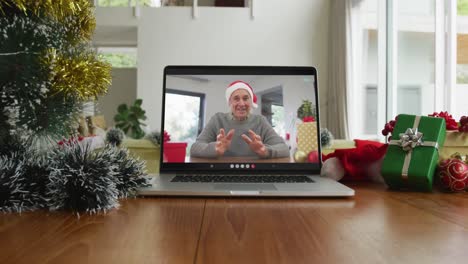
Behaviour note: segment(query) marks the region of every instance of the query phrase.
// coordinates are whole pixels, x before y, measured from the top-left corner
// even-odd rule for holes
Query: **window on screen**
[[[204,123],[203,108],[202,108],[205,98],[205,94],[169,89],[166,95],[165,107],[166,109],[166,117],[165,130],[170,131],[171,141],[178,142],[187,142],[187,147],[189,150],[202,128],[202,124]]]

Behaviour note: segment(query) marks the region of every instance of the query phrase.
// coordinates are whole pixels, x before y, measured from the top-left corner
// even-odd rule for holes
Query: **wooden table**
[[[381,185],[357,183],[348,185],[356,189],[356,197],[348,199],[313,199],[181,198],[139,198],[122,201],[120,209],[111,211],[104,215],[83,215],[79,218],[69,213],[40,211],[20,214],[0,214],[0,263],[254,263],[466,263],[468,256],[468,194],[460,194],[391,192]]]

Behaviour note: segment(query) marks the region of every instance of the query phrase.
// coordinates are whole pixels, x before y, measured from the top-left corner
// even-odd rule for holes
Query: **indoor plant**
[[[303,121],[315,121],[316,119],[315,107],[313,107],[312,102],[308,100],[303,100],[302,104],[300,106],[297,111],[297,117]],[[306,120],[303,119],[306,118]]]
[[[122,104],[118,106],[118,113],[114,116],[115,126],[121,129],[127,134],[131,137],[135,139],[139,139],[143,137],[145,133],[141,127],[146,125],[140,121],[148,119],[145,114],[146,113],[141,107],[142,103],[142,99],[136,99],[133,105],[129,106],[126,104]]]

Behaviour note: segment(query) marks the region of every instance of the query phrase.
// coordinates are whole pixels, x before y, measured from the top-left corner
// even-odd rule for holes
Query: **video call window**
[[[234,137],[241,137],[246,134],[251,140],[261,134],[267,138],[260,140],[269,140],[274,134],[273,146],[280,141],[286,146],[286,154],[284,146],[268,151],[267,156],[260,156],[265,152],[254,152],[245,146],[244,140],[234,146],[230,146],[222,156],[243,160],[258,159],[264,162],[294,162],[294,154],[298,149],[298,144],[306,140],[317,148],[317,130],[308,136],[300,135],[299,130],[303,121],[298,116],[298,110],[305,101],[311,102],[312,113],[315,107],[316,96],[314,92],[314,76],[262,75],[248,75],[244,76],[232,75],[167,75],[166,82],[164,129],[170,134],[171,144],[183,149],[176,162],[206,162],[206,158],[213,162],[224,162],[217,156],[211,156],[213,152],[205,153],[193,149],[197,148],[197,138],[210,138],[214,143],[219,135],[219,130],[204,131],[216,124],[218,129],[220,125],[236,119],[234,112],[242,117],[248,110],[248,116],[260,116],[260,121],[254,125],[272,129],[273,133],[262,134],[265,129],[259,129],[252,135],[247,127],[238,126],[236,122]],[[239,87],[249,91],[241,84],[235,84],[231,90],[228,85],[239,80],[251,87],[251,92],[241,94],[247,94],[250,99],[250,106],[242,103],[236,108],[232,108],[227,92],[237,91]],[[165,157],[171,151],[171,146],[164,146]],[[171,156],[163,162],[174,162]],[[255,103],[251,95],[257,98]],[[226,137],[230,131],[224,131]]]

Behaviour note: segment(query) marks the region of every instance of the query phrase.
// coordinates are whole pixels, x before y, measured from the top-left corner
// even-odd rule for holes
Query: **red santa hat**
[[[235,81],[230,84],[229,85],[227,89],[225,94],[227,102],[229,103],[229,100],[233,92],[239,89],[243,89],[247,91],[252,99],[252,105],[255,109],[256,108],[258,107],[257,102],[257,98],[253,91],[252,87],[248,84],[246,82],[240,81]]]

